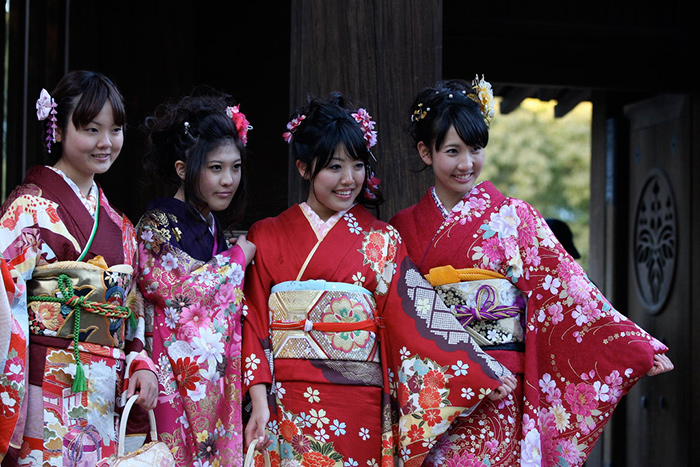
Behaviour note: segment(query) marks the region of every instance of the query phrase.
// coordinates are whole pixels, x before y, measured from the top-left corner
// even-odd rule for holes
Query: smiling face
[[[435,190],[438,197],[449,211],[459,200],[473,188],[480,174],[484,164],[485,152],[484,148],[468,146],[459,136],[454,127],[450,127],[446,134],[441,147],[438,149],[434,147],[430,148],[422,142],[417,143],[420,156],[426,164],[432,166],[435,179]]]
[[[94,175],[104,173],[109,169],[120,153],[124,141],[123,126],[115,124],[113,108],[108,100],[94,119],[83,127],[76,128],[71,118],[67,119],[65,131],[57,130],[56,140],[62,143],[62,155],[54,166],[66,174],[70,179],[74,181],[85,195],[93,184]]]
[[[365,165],[361,160],[352,159],[346,151],[345,146],[341,144],[336,149],[327,166],[320,170],[311,181],[311,185],[307,203],[324,221],[339,211],[344,211],[350,208],[361,191],[366,176]],[[302,176],[306,178],[307,168],[305,163],[297,160],[297,168]]]

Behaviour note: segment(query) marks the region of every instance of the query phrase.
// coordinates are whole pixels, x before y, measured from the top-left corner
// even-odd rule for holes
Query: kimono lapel
[[[94,223],[93,218],[73,191],[59,174],[46,167],[40,166],[29,169],[24,183],[33,183],[42,190],[42,196],[58,204],[57,212],[60,218],[79,245],[78,251],[68,248],[62,248],[60,257],[66,260],[76,260],[87,243],[90,237]],[[123,243],[121,227],[114,224],[111,220],[108,212],[111,208],[107,203],[101,189],[98,186],[99,216],[100,220],[95,237],[84,259],[87,260],[97,256],[96,252],[100,252],[109,265],[124,263]]]

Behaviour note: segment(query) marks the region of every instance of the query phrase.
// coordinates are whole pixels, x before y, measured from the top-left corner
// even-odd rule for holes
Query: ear
[[[421,141],[417,143],[417,149],[419,153],[419,155],[426,165],[432,165],[432,157],[431,153],[430,148]]]
[[[56,134],[55,138],[57,143],[60,142],[62,142],[62,133],[61,128],[56,127]]]
[[[175,170],[179,178],[183,181],[185,180],[186,170],[186,166],[185,162],[179,160],[174,163]]]
[[[303,179],[308,179],[308,176],[306,172],[307,168],[307,164],[306,163],[299,160],[297,160],[295,164],[300,174]]]

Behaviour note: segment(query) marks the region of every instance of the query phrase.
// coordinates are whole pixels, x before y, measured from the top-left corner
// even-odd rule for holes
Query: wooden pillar
[[[7,35],[9,42],[7,64],[7,111],[5,115],[7,137],[3,178],[3,199],[18,184],[22,181],[27,167],[48,162],[42,147],[42,131],[46,127],[36,119],[35,104],[43,87],[51,91],[66,70],[66,29],[65,25],[70,1],[50,0],[19,0],[10,2],[8,29]]]
[[[338,91],[365,106],[377,123],[378,143],[372,150],[378,160],[377,172],[386,201],[380,210],[380,217],[385,220],[399,210],[417,202],[430,185],[429,173],[412,173],[421,167],[416,151],[404,130],[412,101],[418,91],[440,78],[442,63],[442,1],[422,0],[377,0],[357,2],[312,0],[293,0],[291,15],[290,92],[290,113],[305,101],[309,93],[323,98],[333,91]],[[300,177],[290,160],[288,200],[290,204],[301,201],[304,197]]]

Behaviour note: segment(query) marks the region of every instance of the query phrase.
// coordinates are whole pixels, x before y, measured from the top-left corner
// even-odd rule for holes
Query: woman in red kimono
[[[579,266],[555,238],[542,216],[526,202],[504,196],[488,181],[476,183],[484,163],[484,149],[488,142],[488,123],[493,116],[493,97],[490,84],[477,77],[471,84],[460,81],[442,82],[421,92],[415,100],[409,128],[421,159],[434,170],[435,184],[419,203],[400,212],[389,221],[399,230],[412,259],[463,325],[487,352],[521,378],[516,390],[503,400],[486,402],[469,416],[456,420],[427,457],[425,465],[491,466],[495,465],[582,466],[619,399],[645,374],[653,375],[672,369],[666,347],[612,308]]]
[[[265,219],[251,226],[248,239],[257,245],[257,255],[246,277],[245,292],[248,310],[243,329],[243,383],[252,400],[252,414],[245,431],[247,444],[256,439],[266,444],[273,461],[288,465],[321,466],[394,465],[395,455],[409,466],[420,465],[427,452],[456,416],[471,410],[495,388],[491,397],[495,399],[510,391],[515,380],[504,376],[505,384],[497,378],[508,374],[504,368],[484,355],[409,262],[397,230],[375,218],[363,205],[374,206],[382,200],[370,164],[376,134],[373,121],[364,109],[351,110],[342,96],[334,94],[329,100],[313,100],[295,114],[284,137],[290,143],[298,172],[310,185],[307,201],[293,206],[277,217]],[[419,279],[407,284],[406,276]]]
[[[37,103],[37,117],[47,122],[47,150],[54,165],[30,167],[23,184],[14,190],[2,206],[0,224],[0,250],[13,282],[4,281],[13,321],[10,342],[0,342],[0,456],[3,465],[92,465],[116,452],[117,433],[123,398],[139,391],[139,403],[148,409],[156,406],[157,384],[153,364],[144,349],[144,322],[140,296],[132,282],[136,245],[134,226],[124,215],[112,207],[93,177],[108,170],[119,154],[124,140],[123,128],[126,122],[122,98],[114,84],[102,74],[78,70],[64,76],[51,95],[44,89]]]

